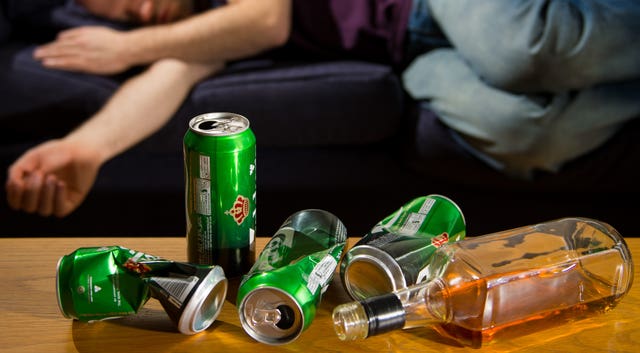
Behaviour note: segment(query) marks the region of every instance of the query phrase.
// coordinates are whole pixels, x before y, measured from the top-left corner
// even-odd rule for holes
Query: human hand
[[[69,214],[79,206],[85,198],[93,184],[102,161],[99,154],[86,147],[62,140],[53,140],[37,146],[28,151],[10,166],[6,186],[8,204],[14,209],[46,216],[54,215],[58,217],[63,217]]]
[[[126,33],[105,27],[93,26],[75,28],[61,32],[53,42],[40,46],[34,51],[34,58],[40,61],[42,65],[49,68],[97,74],[114,74],[122,72],[132,66],[129,57],[129,51],[131,47],[126,40]]]

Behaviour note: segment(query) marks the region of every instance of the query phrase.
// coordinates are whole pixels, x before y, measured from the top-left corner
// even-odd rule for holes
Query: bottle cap
[[[368,330],[368,337],[403,328],[406,322],[404,309],[401,301],[395,294],[390,293],[384,295],[368,298],[360,302],[364,309],[368,318],[369,325]]]

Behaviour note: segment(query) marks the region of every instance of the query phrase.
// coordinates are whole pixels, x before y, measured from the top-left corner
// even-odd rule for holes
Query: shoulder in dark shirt
[[[358,59],[393,64],[399,64],[402,60],[405,34],[412,0],[293,0],[293,26],[289,46],[321,58],[335,58]]]

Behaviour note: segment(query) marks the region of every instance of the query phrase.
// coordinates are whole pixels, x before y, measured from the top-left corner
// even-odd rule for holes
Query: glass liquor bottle
[[[425,268],[426,278],[423,282],[395,292],[340,305],[334,309],[333,317],[335,332],[342,341],[360,339],[398,329],[427,326],[432,326],[441,334],[452,338],[465,345],[478,348],[496,339],[512,337],[607,311],[615,307],[629,290],[633,280],[633,265],[629,249],[617,231],[607,224],[595,220],[582,218],[565,218],[557,220],[472,238],[444,245],[436,251]]]

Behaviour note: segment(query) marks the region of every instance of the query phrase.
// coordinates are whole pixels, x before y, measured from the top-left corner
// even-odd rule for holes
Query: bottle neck
[[[441,279],[437,278],[431,281],[421,283],[395,292],[395,294],[401,302],[404,310],[405,318],[405,324],[403,328],[419,327],[428,325],[434,323],[440,323],[449,322],[451,318],[451,306],[447,298],[445,286]]]
[[[436,280],[418,285],[396,292],[368,298],[358,302],[353,302],[340,305],[334,309],[333,316],[335,330],[341,340],[348,340],[361,339],[399,329],[426,325],[433,322],[444,322],[448,320],[450,311],[442,293],[442,284]]]

